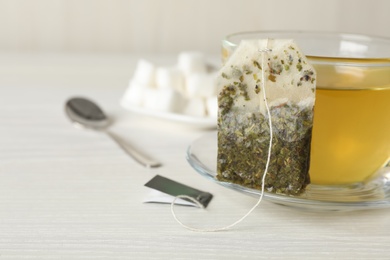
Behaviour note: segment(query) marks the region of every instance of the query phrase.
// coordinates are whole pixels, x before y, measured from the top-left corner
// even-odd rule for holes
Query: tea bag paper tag
[[[211,193],[205,192],[180,183],[164,177],[159,175],[158,174],[144,185],[155,190],[143,201],[145,202],[168,203],[173,203],[174,198],[179,195],[184,195],[193,198],[199,202],[205,208],[207,207],[213,196]],[[194,206],[198,206],[190,200],[178,199],[174,203],[181,205]]]

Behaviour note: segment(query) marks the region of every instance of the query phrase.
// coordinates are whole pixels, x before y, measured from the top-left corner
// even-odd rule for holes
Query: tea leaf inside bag
[[[273,137],[271,153],[271,159],[265,182],[265,191],[293,195],[300,194],[310,181],[309,173],[311,133],[313,124],[313,110],[315,98],[315,91],[316,73],[293,40],[275,40],[267,39],[263,40],[243,40],[218,74],[218,103],[219,107],[218,116],[218,140],[217,179],[235,183],[257,189],[261,188],[263,174],[265,167],[270,139],[268,119],[265,109],[265,103],[261,90],[262,83],[265,88],[268,105],[270,109],[273,131]],[[266,48],[273,49],[268,52],[259,51]],[[262,72],[265,76],[262,82]]]

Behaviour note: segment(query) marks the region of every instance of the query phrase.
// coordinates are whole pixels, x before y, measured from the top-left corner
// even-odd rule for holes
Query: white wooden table
[[[158,174],[212,193],[214,197],[206,211],[189,207],[177,207],[177,213],[185,223],[200,227],[215,227],[229,224],[241,217],[255,203],[257,199],[224,188],[202,177],[190,167],[185,158],[186,148],[197,138],[205,134],[207,130],[194,129],[150,118],[129,114],[118,105],[135,65],[137,59],[146,55],[123,56],[0,54],[0,259],[225,259],[390,259],[390,209],[339,213],[324,213],[306,212],[273,204],[265,201],[242,223],[228,231],[213,233],[196,233],[184,229],[174,221],[168,205],[154,204],[144,204],[143,200],[150,190],[143,186],[149,179]],[[112,129],[132,143],[162,162],[163,168],[147,170],[136,163],[103,134],[73,128],[63,112],[63,104],[70,97],[76,95],[86,96],[98,101],[110,115],[117,119]],[[153,61],[171,63],[175,60],[175,56],[149,56]]]

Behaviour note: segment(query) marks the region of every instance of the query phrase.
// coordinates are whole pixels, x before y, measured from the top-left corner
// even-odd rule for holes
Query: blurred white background
[[[390,37],[390,1],[384,0],[189,0],[0,0],[0,51],[7,52],[72,52],[127,53],[175,53],[185,50],[197,50],[213,54],[219,53],[221,39],[227,34],[240,31],[261,30],[311,30],[348,32]]]

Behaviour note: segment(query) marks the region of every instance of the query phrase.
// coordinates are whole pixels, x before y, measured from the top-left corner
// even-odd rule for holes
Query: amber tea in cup
[[[310,171],[311,183],[333,185],[363,182],[374,175],[389,163],[390,157],[390,39],[360,35],[312,32],[269,32],[265,31],[231,34],[224,39],[222,49],[222,59],[226,60],[242,39],[258,39],[273,38],[294,39],[303,52],[317,71],[317,85],[311,148]]]

